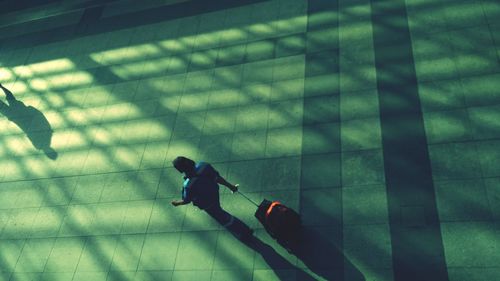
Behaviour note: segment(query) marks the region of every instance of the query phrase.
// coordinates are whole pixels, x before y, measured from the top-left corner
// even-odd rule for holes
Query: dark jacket
[[[210,164],[203,162],[196,163],[196,176],[190,178],[186,178],[183,184],[182,195],[184,202],[193,202],[193,204],[201,209],[205,209],[210,207],[215,204],[219,204],[219,188],[217,181],[219,174]]]

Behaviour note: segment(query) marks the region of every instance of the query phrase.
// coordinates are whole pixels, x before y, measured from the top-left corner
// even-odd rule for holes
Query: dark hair
[[[186,173],[194,172],[195,170],[195,162],[192,160],[188,158],[182,156],[178,156],[172,161],[173,165],[179,172],[188,174]]]

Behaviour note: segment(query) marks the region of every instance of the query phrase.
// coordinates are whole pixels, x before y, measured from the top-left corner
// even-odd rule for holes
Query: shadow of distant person
[[[53,131],[46,117],[38,110],[32,106],[27,106],[22,102],[17,100],[11,92],[0,83],[0,87],[6,95],[7,104],[0,100],[0,113],[16,124],[26,135],[36,149],[43,151],[48,158],[55,160],[59,154],[50,146],[53,133]]]

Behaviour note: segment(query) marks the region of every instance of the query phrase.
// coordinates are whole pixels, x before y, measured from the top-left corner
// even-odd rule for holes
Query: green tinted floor
[[[500,114],[500,4],[492,0],[457,1],[403,0],[387,1],[288,1],[215,1],[210,5],[201,1],[146,1],[142,8],[123,0],[84,10],[74,3],[87,1],[61,1],[68,4],[4,12],[0,28],[0,81],[18,100],[0,99],[0,280],[139,280],[412,280],[412,269],[431,276],[436,269],[442,274],[426,280],[500,280]],[[278,200],[300,212],[305,228],[304,253],[290,254],[267,234],[253,215],[255,207],[238,194],[221,191],[221,206],[256,230],[259,247],[242,244],[204,212],[191,205],[174,208],[169,202],[180,197],[181,176],[170,163],[178,154],[210,162],[225,177],[256,202],[265,198]],[[405,257],[416,257],[411,266],[404,263]],[[62,12],[60,7],[76,7]]]

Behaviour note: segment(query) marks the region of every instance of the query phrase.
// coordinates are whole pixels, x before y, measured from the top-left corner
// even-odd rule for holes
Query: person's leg
[[[215,204],[210,207],[204,210],[218,222],[222,225],[225,226],[232,223],[233,218],[230,214],[223,210],[219,204]]]
[[[219,204],[215,204],[205,210],[205,211],[222,225],[232,233],[239,238],[242,239],[248,238],[253,232],[252,229],[242,222],[242,221],[223,210]]]

